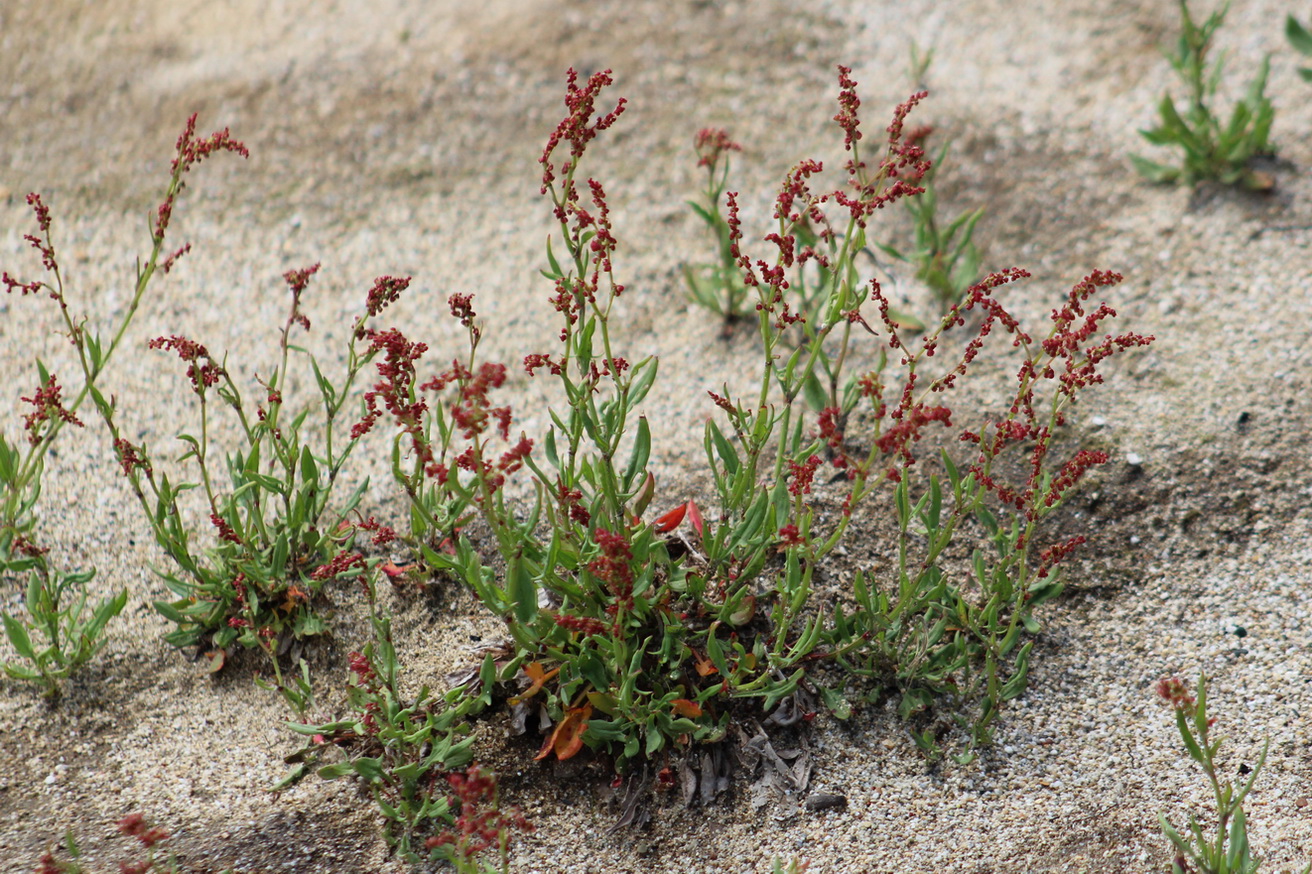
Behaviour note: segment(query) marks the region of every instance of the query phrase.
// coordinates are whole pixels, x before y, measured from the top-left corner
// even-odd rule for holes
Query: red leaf
[[[703,712],[701,706],[691,700],[682,698],[676,699],[672,702],[674,711],[677,715],[689,718],[696,718],[701,716]]]
[[[698,508],[694,501],[689,501],[687,505],[689,521],[700,538],[704,536],[703,530],[704,526],[702,517]]]
[[[686,513],[691,502],[685,502],[657,518],[653,524],[653,529],[659,533],[667,533],[677,527],[682,521]]]
[[[378,567],[389,579],[395,579],[414,569],[414,565],[400,566],[396,565],[393,561],[389,560]]]
[[[536,755],[534,760],[541,760],[554,750],[558,760],[566,760],[577,754],[583,748],[583,736],[593,709],[591,703],[586,703],[581,706],[568,708],[564,717],[557,725],[553,732]]]

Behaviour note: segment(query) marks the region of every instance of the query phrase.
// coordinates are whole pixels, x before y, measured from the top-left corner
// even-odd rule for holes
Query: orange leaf
[[[507,699],[512,706],[537,694],[543,687],[546,682],[558,674],[560,668],[556,667],[549,671],[545,671],[540,663],[535,661],[524,666],[523,671],[532,681],[532,685],[520,695]]]
[[[701,716],[703,712],[700,705],[688,699],[679,698],[672,702],[674,711],[677,715],[689,718],[696,718]]]
[[[690,502],[685,502],[657,518],[653,524],[653,529],[659,533],[667,533],[677,527],[682,521],[687,511]]]
[[[696,658],[695,668],[699,676],[706,677],[717,673],[718,669],[708,657],[698,656]]]
[[[703,533],[704,525],[702,517],[698,508],[694,501],[688,501],[688,516],[691,524],[699,537],[704,537]]]
[[[546,757],[550,752],[554,751],[558,759],[563,761],[576,755],[583,748],[583,736],[593,709],[591,703],[585,703],[581,706],[568,708],[564,717],[557,725],[550,737],[540,750],[534,760],[540,760]]]
[[[396,565],[393,561],[389,560],[378,567],[389,579],[394,579],[412,570],[415,565],[400,566]]]

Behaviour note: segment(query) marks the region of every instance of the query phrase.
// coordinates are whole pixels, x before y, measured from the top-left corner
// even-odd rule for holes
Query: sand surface
[[[1028,692],[1003,714],[995,748],[973,765],[929,767],[891,710],[816,722],[812,791],[845,794],[847,809],[791,815],[753,811],[741,786],[709,809],[664,808],[646,830],[609,832],[616,813],[594,799],[595,775],[569,775],[530,760],[535,742],[504,741],[504,714],[481,723],[479,751],[538,830],[520,842],[511,869],[524,872],[767,872],[773,858],[807,858],[812,874],[887,871],[1153,871],[1170,865],[1158,811],[1178,822],[1209,809],[1205,781],[1186,759],[1152,684],[1165,675],[1208,672],[1232,771],[1271,751],[1248,806],[1252,842],[1267,871],[1299,870],[1312,855],[1312,597],[1309,438],[1312,409],[1312,94],[1280,32],[1288,3],[1236,0],[1220,41],[1230,54],[1225,105],[1269,51],[1280,160],[1271,194],[1149,187],[1127,162],[1173,74],[1157,48],[1177,33],[1173,3],[969,0],[961,2],[573,2],[553,0],[322,2],[65,1],[0,5],[0,267],[23,277],[36,272],[25,193],[39,190],[52,209],[70,297],[104,325],[123,311],[182,121],[198,111],[202,132],[227,126],[251,148],[248,162],[222,156],[194,171],[172,227],[194,251],[150,292],[106,381],[133,435],[162,449],[194,414],[182,376],[144,342],[179,332],[222,350],[246,377],[270,366],[286,304],[281,272],[322,261],[306,307],[316,327],[307,342],[330,368],[340,366],[343,335],[375,275],[414,275],[414,288],[391,317],[436,349],[457,348],[445,297],[470,292],[488,326],[487,357],[511,361],[551,343],[549,285],[538,274],[551,215],[538,193],[540,147],[562,113],[565,69],[612,70],[632,109],[594,146],[587,172],[606,182],[621,246],[616,269],[627,282],[621,339],[632,356],[660,355],[661,381],[646,403],[663,493],[673,503],[705,486],[700,454],[706,390],[750,378],[753,343],[720,341],[716,321],[687,303],[678,266],[709,251],[686,202],[699,183],[691,142],[698,127],[724,126],[746,147],[734,170],[749,230],[759,237],[777,181],[801,157],[842,164],[841,134],[833,124],[836,63],[854,67],[866,130],[877,131],[909,91],[908,46],[935,49],[918,118],[956,143],[940,184],[947,210],[988,207],[976,233],[988,269],[1020,265],[1035,275],[1005,299],[1034,324],[1090,269],[1116,269],[1127,281],[1107,295],[1128,328],[1157,336],[1152,348],[1116,361],[1073,423],[1114,455],[1071,507],[1065,523],[1091,535],[1062,600],[1044,610]],[[126,847],[113,822],[138,810],[169,830],[184,871],[402,872],[380,839],[373,803],[348,783],[307,780],[281,795],[267,792],[297,741],[282,726],[288,711],[240,666],[214,677],[161,639],[170,626],[148,606],[164,589],[150,567],[164,564],[97,428],[66,433],[47,466],[39,534],[68,567],[97,566],[96,593],[132,590],[107,647],[51,708],[31,688],[0,681],[0,869],[24,872],[71,828],[92,871],[115,871]],[[423,598],[390,598],[408,684],[437,683],[498,627],[450,585]],[[0,297],[0,368],[6,436],[21,439],[18,397],[32,390],[36,354],[58,373],[73,371],[49,301]],[[313,654],[321,710],[340,708],[346,657],[368,632],[362,609],[343,595],[332,642]],[[402,521],[380,445],[349,474],[372,477],[365,506]],[[547,421],[541,387],[518,375],[511,389],[521,428],[541,432]],[[21,609],[21,581],[3,582],[4,608]],[[891,211],[878,226],[905,240],[906,218]],[[912,309],[929,304],[906,280],[896,287]]]

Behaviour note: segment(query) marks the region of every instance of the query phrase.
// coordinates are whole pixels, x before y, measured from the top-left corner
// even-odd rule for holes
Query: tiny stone
[[[1128,465],[1139,467],[1143,462],[1142,456],[1134,452],[1130,452],[1126,454],[1125,459]]]

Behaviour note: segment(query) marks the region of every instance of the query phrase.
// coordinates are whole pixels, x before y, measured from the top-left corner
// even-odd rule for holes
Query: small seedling
[[[127,589],[89,609],[86,586],[94,576],[94,570],[77,573],[50,572],[43,564],[29,568],[29,582],[25,599],[26,615],[0,614],[9,641],[26,663],[4,662],[2,668],[10,677],[42,685],[48,698],[58,695],[61,681],[91,659],[106,643],[103,634],[106,624],[123,610],[128,598]]]
[[[1229,4],[1213,12],[1201,27],[1193,20],[1186,0],[1180,0],[1182,28],[1175,50],[1165,55],[1185,84],[1189,100],[1182,114],[1169,94],[1163,96],[1158,107],[1159,125],[1139,133],[1153,145],[1176,147],[1184,156],[1179,166],[1166,165],[1133,154],[1130,159],[1139,173],[1153,182],[1192,185],[1205,179],[1262,190],[1271,189],[1274,179],[1251,168],[1252,159],[1274,153],[1269,137],[1275,109],[1264,94],[1270,59],[1265,56],[1244,97],[1236,104],[1227,123],[1223,125],[1212,109],[1223,68],[1223,56],[1209,68],[1207,58],[1214,36],[1223,23]]]

